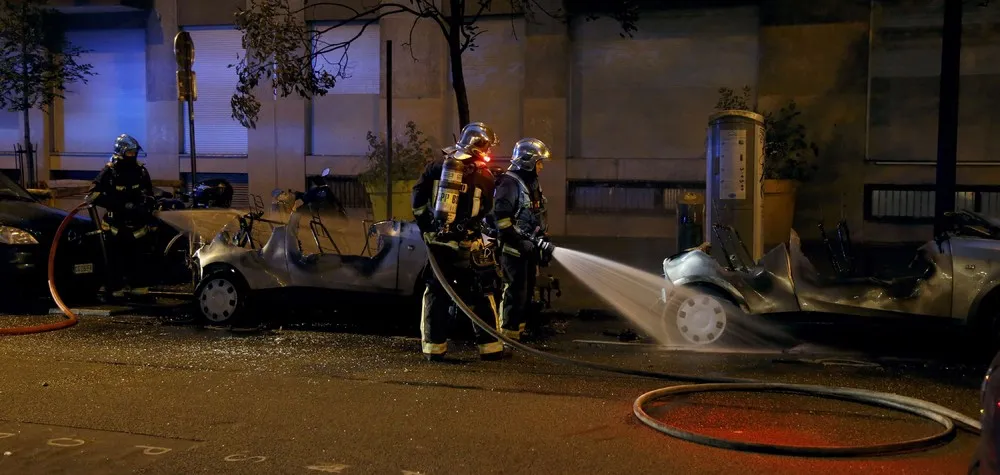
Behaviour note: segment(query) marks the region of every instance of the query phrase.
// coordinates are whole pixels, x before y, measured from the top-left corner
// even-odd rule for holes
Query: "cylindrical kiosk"
[[[744,241],[754,260],[758,260],[763,256],[762,209],[763,195],[761,186],[762,180],[764,135],[763,116],[754,112],[742,110],[725,110],[710,116],[707,145],[706,208],[705,232],[713,246],[713,254],[720,249],[717,235],[711,227],[717,224],[733,227]]]
[[[705,199],[704,194],[700,192],[687,191],[681,194],[676,204],[677,226],[677,253],[698,246],[705,242],[704,226],[705,216]]]

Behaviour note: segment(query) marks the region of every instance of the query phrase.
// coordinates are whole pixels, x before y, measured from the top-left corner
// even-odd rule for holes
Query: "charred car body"
[[[240,246],[226,229],[195,253],[195,260],[200,269],[200,279],[194,296],[199,316],[208,323],[220,325],[233,323],[248,312],[248,302],[264,293],[299,291],[331,292],[340,297],[348,297],[352,294],[379,294],[398,297],[413,297],[423,290],[422,276],[427,260],[426,248],[421,234],[415,223],[396,220],[376,222],[364,229],[350,230],[342,207],[326,184],[291,196],[277,189],[275,193],[275,211],[291,211],[286,223],[278,222],[262,246]],[[293,201],[302,201],[298,206],[289,206]]]
[[[842,222],[840,250],[830,255],[834,271],[826,273],[818,271],[803,253],[798,235],[793,231],[788,242],[774,248],[755,263],[738,255],[748,255],[742,243],[733,245],[735,231],[718,225],[715,229],[728,265],[721,266],[705,244],[663,260],[664,277],[674,285],[661,294],[662,322],[665,332],[689,344],[705,344],[719,341],[738,313],[767,314],[814,312],[871,317],[926,316],[945,322],[965,324],[975,330],[975,334],[994,340],[997,334],[1000,299],[1000,223],[973,212],[961,211],[946,215],[951,223],[950,230],[920,247],[907,270],[891,275],[867,275],[853,271],[849,234]],[[684,288],[695,288],[698,292],[688,292]]]

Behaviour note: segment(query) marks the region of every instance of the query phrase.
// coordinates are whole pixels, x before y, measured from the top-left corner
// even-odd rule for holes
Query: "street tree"
[[[29,111],[34,108],[48,109],[56,98],[63,98],[68,85],[78,82],[86,83],[88,76],[92,75],[92,66],[78,61],[79,55],[86,51],[71,44],[67,39],[65,23],[62,14],[46,5],[47,0],[1,0],[0,5],[0,108],[13,112],[21,112],[24,125],[24,148],[26,152],[27,185],[34,186],[35,166],[34,151],[31,145]]]
[[[307,98],[325,95],[341,79],[348,77],[348,54],[352,43],[362,36],[365,30],[383,18],[396,15],[412,15],[409,41],[401,46],[411,48],[416,25],[425,21],[437,26],[448,46],[452,80],[461,125],[469,124],[470,120],[468,97],[463,71],[462,54],[476,48],[476,38],[484,32],[476,23],[484,16],[502,11],[509,15],[523,15],[531,22],[538,14],[564,21],[573,13],[590,20],[603,16],[612,18],[622,26],[622,36],[630,37],[636,29],[639,3],[646,0],[572,0],[574,12],[546,7],[546,0],[401,0],[396,2],[371,0],[361,2],[372,6],[357,8],[346,2],[305,0],[302,6],[292,7],[288,0],[252,0],[247,9],[240,9],[236,15],[235,26],[243,35],[243,44],[246,52],[234,66],[239,79],[237,89],[231,100],[232,117],[247,128],[254,128],[261,105],[253,93],[254,89],[269,82],[275,93],[283,97],[295,94]],[[319,7],[343,9],[349,17],[327,26],[308,25],[299,18],[306,10]],[[361,25],[360,32],[343,41],[326,42],[322,38],[323,34],[346,25]],[[316,69],[317,61],[323,61],[329,66]]]

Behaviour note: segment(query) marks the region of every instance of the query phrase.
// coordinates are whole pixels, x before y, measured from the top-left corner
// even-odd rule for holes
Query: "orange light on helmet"
[[[483,156],[483,160],[486,162],[488,162],[492,159],[491,158],[488,154],[484,154]]]

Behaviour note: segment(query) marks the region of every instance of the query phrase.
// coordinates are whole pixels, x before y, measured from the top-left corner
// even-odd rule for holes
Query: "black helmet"
[[[116,164],[124,162],[129,163],[136,163],[138,155],[142,148],[136,139],[129,135],[125,134],[121,134],[116,140],[114,146],[114,151],[112,157],[112,162]]]

